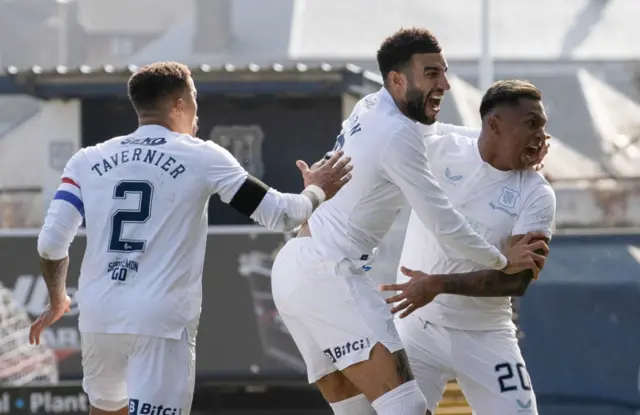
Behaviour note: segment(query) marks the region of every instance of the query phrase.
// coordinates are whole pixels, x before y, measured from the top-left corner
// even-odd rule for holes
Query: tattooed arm
[[[478,297],[490,297],[523,296],[534,276],[533,271],[529,269],[511,275],[505,274],[499,271],[491,270],[485,270],[463,273],[459,273],[444,275],[438,275],[434,276],[439,282],[441,286],[441,293]],[[516,235],[511,237],[510,242],[510,246],[516,243],[525,236],[523,235]],[[547,255],[543,250],[536,250],[536,254]],[[548,238],[541,238],[545,243],[548,243]]]
[[[523,295],[534,276],[534,271],[528,270],[509,275],[497,270],[487,270],[456,274],[432,275],[402,267],[401,272],[411,278],[403,284],[382,285],[382,291],[400,291],[400,293],[385,299],[388,304],[396,304],[391,310],[394,314],[403,310],[401,318],[405,317],[417,309],[429,303],[439,294],[453,294],[477,297],[494,297],[517,296]],[[525,253],[527,249],[535,250],[537,254],[536,264],[541,268],[548,250],[546,243],[549,239],[538,233],[535,243],[528,244],[533,234],[528,234],[526,240],[524,235],[513,236],[510,241],[512,247],[519,246]]]
[[[82,156],[82,150],[72,157],[65,168],[61,183],[51,202],[45,218],[44,224],[38,237],[37,247],[40,258],[40,268],[49,293],[49,304],[40,316],[31,326],[29,337],[31,344],[39,344],[41,332],[49,326],[58,320],[66,312],[70,312],[71,299],[66,293],[66,279],[69,262],[68,251],[70,245],[83,221],[84,213],[84,206],[78,178],[75,167]]]
[[[68,255],[64,258],[59,260],[54,260],[46,259],[41,257],[40,262],[40,269],[47,287],[49,294],[50,303],[53,305],[62,304],[66,298],[66,280],[69,261]]]
[[[383,285],[382,291],[397,291],[401,292],[386,299],[387,303],[396,305],[391,309],[393,313],[404,310],[400,317],[405,317],[418,308],[428,304],[439,294],[444,293],[478,297],[493,297],[520,296],[525,293],[532,279],[537,277],[537,270],[529,270],[510,275],[497,271],[489,270],[447,275],[431,275],[402,267],[402,273],[410,277],[409,281],[402,284]],[[531,192],[520,215],[513,228],[509,250],[518,249],[522,255],[533,255],[537,268],[541,268],[548,253],[547,242],[551,239],[556,205],[555,194],[549,183],[543,182]],[[532,242],[529,246],[523,245],[528,239]],[[529,249],[535,253],[527,252]]]
[[[68,249],[82,221],[82,203],[79,197],[79,188],[75,190],[71,188],[76,184],[65,183],[64,180],[50,205],[43,227],[38,238],[38,251],[40,255],[40,268],[49,293],[49,304],[30,328],[29,339],[31,344],[40,344],[40,336],[45,329],[61,318],[63,314],[70,311],[71,299],[66,293],[66,279],[69,262]]]

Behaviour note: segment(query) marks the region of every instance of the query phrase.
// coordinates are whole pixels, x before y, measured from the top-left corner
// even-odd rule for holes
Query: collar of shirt
[[[393,107],[396,111],[401,113],[401,112],[390,93],[389,92],[385,87],[381,87],[381,88],[378,93],[379,98],[381,103],[382,101],[385,105],[389,105]]]
[[[163,126],[155,124],[147,124],[139,126],[135,132],[137,134],[162,134],[166,135],[171,134],[178,134]]]
[[[429,135],[433,135],[438,133],[438,129],[437,126],[438,122],[437,121],[431,124],[423,124],[419,123],[420,130],[423,136]]]

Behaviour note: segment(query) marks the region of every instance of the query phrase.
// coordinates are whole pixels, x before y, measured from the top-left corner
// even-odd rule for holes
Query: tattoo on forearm
[[[51,300],[62,300],[66,294],[66,279],[69,261],[68,256],[60,260],[50,260],[41,258],[40,263],[40,267],[43,277],[48,289]]]
[[[443,283],[445,293],[479,297],[493,297],[516,296],[522,295],[531,281],[533,276],[532,272],[528,270],[512,275],[508,275],[496,270],[485,270],[459,274],[455,274],[445,275]]]
[[[443,275],[443,285],[445,293],[477,297],[491,297],[522,296],[526,291],[533,278],[533,272],[530,270],[525,270],[513,275],[508,275],[496,270],[485,270],[458,274]],[[536,253],[543,255],[543,251],[538,250]]]
[[[393,353],[394,356],[397,373],[403,383],[407,382],[414,379],[408,360],[408,358],[405,350],[400,350]]]

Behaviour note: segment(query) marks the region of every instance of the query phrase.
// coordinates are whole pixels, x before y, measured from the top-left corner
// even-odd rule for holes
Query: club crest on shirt
[[[495,210],[499,210],[507,214],[512,217],[517,217],[518,213],[508,210],[515,208],[518,199],[521,194],[517,191],[506,186],[502,188],[502,191],[498,199],[497,203],[489,202],[489,206]]]
[[[502,187],[502,192],[498,200],[498,204],[506,208],[514,208],[516,204],[517,198],[519,197],[520,193],[513,189],[506,187]]]
[[[262,146],[264,137],[264,133],[260,125],[245,125],[229,126],[217,125],[211,131],[209,135],[209,139],[228,150],[249,173],[255,177],[262,178],[264,171],[264,164],[262,156]]]

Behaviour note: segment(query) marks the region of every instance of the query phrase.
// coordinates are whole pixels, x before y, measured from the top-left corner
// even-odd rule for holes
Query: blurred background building
[[[0,174],[0,256],[10,262],[0,282],[13,291],[32,317],[38,312],[37,267],[33,240],[66,161],[78,149],[133,130],[137,120],[126,99],[126,79],[137,66],[160,60],[177,60],[192,66],[199,91],[201,136],[228,147],[247,169],[285,192],[301,187],[293,161],[299,157],[311,162],[332,147],[340,123],[360,97],[380,87],[374,53],[383,39],[401,27],[426,26],[438,37],[449,63],[452,89],[445,97],[439,120],[479,128],[478,108],[488,75],[493,79],[527,78],[541,89],[549,118],[548,131],[554,137],[543,172],[557,192],[557,232],[547,270],[518,305],[524,349],[543,414],[635,414],[640,404],[640,205],[640,0],[197,0],[0,0]],[[213,298],[230,283],[250,311],[241,325],[252,334],[221,341],[204,329],[199,346],[222,354],[239,349],[238,343],[255,343],[257,348],[244,350],[235,363],[212,360],[202,364],[202,378],[228,384],[230,378],[274,383],[274,379],[301,380],[296,353],[267,303],[269,257],[285,239],[282,235],[266,235],[214,198],[210,207],[210,239],[206,273],[222,261],[216,247],[226,245],[224,282],[204,281]],[[49,336],[60,362],[61,379],[78,379],[75,315]],[[380,281],[394,279],[407,216],[405,210],[383,244],[381,261],[373,272]],[[212,321],[221,308],[205,305],[203,321]],[[303,402],[316,399],[304,394]]]

